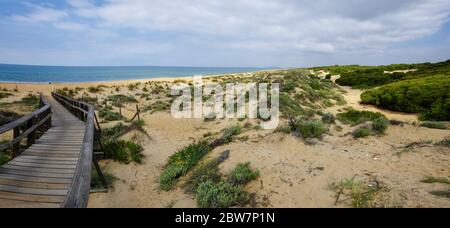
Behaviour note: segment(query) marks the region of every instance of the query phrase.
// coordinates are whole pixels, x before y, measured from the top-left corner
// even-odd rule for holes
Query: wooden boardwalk
[[[13,208],[17,207],[22,208],[26,207],[37,208],[45,207],[56,208],[62,207],[67,199],[69,191],[73,188],[74,180],[80,160],[80,154],[83,150],[83,141],[85,137],[86,124],[73,115],[50,95],[47,99],[51,106],[52,110],[52,126],[45,134],[32,145],[13,160],[7,164],[0,167],[0,208]]]

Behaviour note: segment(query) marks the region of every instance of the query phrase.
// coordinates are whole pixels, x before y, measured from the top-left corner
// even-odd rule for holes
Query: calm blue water
[[[88,67],[71,67],[49,66],[38,66],[18,65],[0,64],[0,82],[31,82],[38,83],[61,82],[87,82],[108,81],[117,80],[140,79],[146,79],[162,77],[188,77],[196,75],[210,75],[236,73],[256,71],[265,69],[263,68],[223,68],[201,67],[155,67],[151,66],[147,67]]]

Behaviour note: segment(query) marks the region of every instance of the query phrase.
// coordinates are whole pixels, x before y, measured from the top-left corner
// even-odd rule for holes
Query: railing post
[[[17,143],[13,145],[13,155],[12,153],[13,158],[17,157],[19,155],[20,151],[20,142],[22,141],[17,142]],[[13,138],[15,139],[20,136],[20,127],[16,127],[15,129],[14,127],[13,134]]]
[[[30,133],[27,138],[27,147],[29,147],[35,143],[35,137],[36,139],[35,131],[34,131]],[[36,116],[34,116],[29,120],[28,121],[26,127],[28,129],[32,128],[36,121],[34,120],[36,120]]]

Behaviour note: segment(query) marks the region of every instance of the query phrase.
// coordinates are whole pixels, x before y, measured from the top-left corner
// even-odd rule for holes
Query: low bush
[[[419,125],[422,127],[423,127],[435,129],[439,129],[443,130],[448,129],[446,125],[443,123],[439,122],[435,122],[427,121],[429,122],[424,122]]]
[[[118,113],[112,111],[112,110],[105,108],[104,108],[99,111],[99,117],[102,118],[107,121],[118,121],[123,119],[123,117]]]
[[[116,161],[127,164],[131,162],[132,161],[137,163],[141,163],[143,158],[142,152],[143,150],[142,146],[133,142],[129,141],[119,140],[114,140],[107,142],[104,146],[105,152],[105,156]]]
[[[328,131],[328,128],[320,121],[316,120],[312,121],[299,120],[294,123],[291,123],[291,130],[300,137],[304,139],[313,138],[319,138]]]
[[[379,118],[378,118],[374,120],[373,119],[372,128],[374,132],[378,134],[384,134],[388,128],[390,121],[387,119],[383,117]]]
[[[322,117],[322,122],[326,123],[331,124],[335,123],[336,118],[335,117],[332,113],[325,113]]]
[[[104,187],[100,177],[97,172],[96,170],[92,170],[91,181],[91,189],[100,189]],[[116,182],[117,178],[111,174],[104,172],[103,173],[104,177],[108,186],[112,186],[115,180]]]
[[[367,111],[348,110],[350,111],[348,111],[344,113],[339,113],[337,116],[338,120],[339,120],[345,124],[350,124],[353,126],[358,125],[364,123],[368,121],[373,121],[380,118],[387,118],[383,115],[384,114]]]
[[[353,137],[356,138],[362,138],[367,137],[371,135],[371,129],[370,129],[366,127],[361,127],[363,128],[359,128],[352,132]]]
[[[250,166],[250,162],[246,162],[248,163],[242,163],[238,164],[234,170],[228,175],[228,182],[234,185],[244,185],[258,178],[260,174],[258,170],[253,170]]]
[[[0,166],[1,166],[9,162],[10,160],[11,162],[11,158],[10,156],[5,154],[6,153],[0,152]]]
[[[221,176],[219,171],[219,167],[218,167],[220,163],[217,159],[215,159],[201,165],[192,172],[192,174],[186,184],[187,193],[188,192],[192,193],[196,193],[196,192],[201,183],[208,181],[210,181],[214,183],[219,183],[221,180]]]
[[[437,177],[427,176],[429,177],[425,177],[422,181],[423,183],[434,184],[432,183],[448,184],[450,185],[450,180],[448,178],[444,177]]]
[[[248,194],[239,186],[235,186],[229,183],[225,182],[221,182],[217,184],[211,181],[207,181],[200,184],[197,190],[197,203],[200,208],[228,208],[237,205],[246,201],[249,199]]]

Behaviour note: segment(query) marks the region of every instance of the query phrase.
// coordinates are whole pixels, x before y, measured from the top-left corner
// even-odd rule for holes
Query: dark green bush
[[[292,132],[298,136],[304,139],[313,138],[319,138],[328,131],[328,130],[327,126],[320,121],[316,120],[311,121],[309,120],[298,120],[294,122],[291,121],[290,126],[290,132]],[[286,128],[284,131],[289,132]]]
[[[11,158],[10,156],[5,154],[2,152],[0,152],[0,166],[1,166],[9,162],[10,160],[11,162]]]
[[[143,150],[142,146],[139,145],[130,141],[118,140],[108,141],[104,146],[105,152],[106,157],[122,163],[128,164],[132,161],[137,163],[141,163],[143,158],[143,155],[141,154]]]
[[[450,77],[448,76],[435,76],[416,79],[403,81],[387,85],[373,90],[367,91],[361,95],[361,99],[364,104],[372,104],[379,107],[401,112],[414,113],[421,113],[421,120],[427,120],[446,121],[450,120]]]
[[[389,124],[390,124],[389,120],[383,117],[382,117],[374,120],[372,124],[372,129],[378,134],[384,134],[388,128]]]
[[[368,69],[364,70],[359,70],[342,74],[340,78],[336,80],[337,84],[345,86],[351,86],[355,88],[364,88],[377,86],[386,84],[398,81],[404,78],[408,74],[402,73],[395,73],[391,74],[385,73],[383,69]]]

